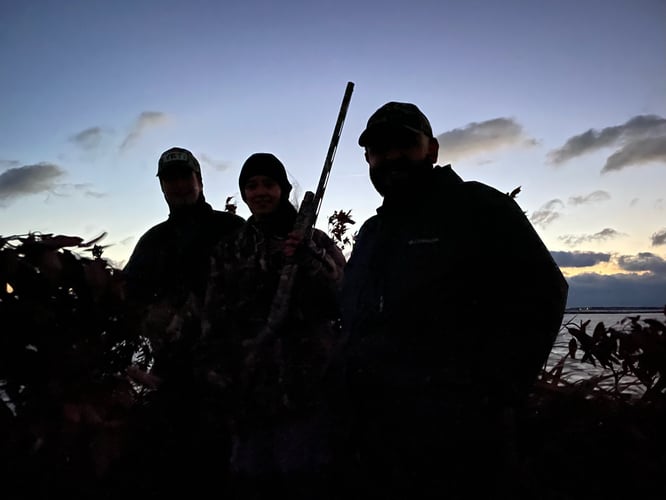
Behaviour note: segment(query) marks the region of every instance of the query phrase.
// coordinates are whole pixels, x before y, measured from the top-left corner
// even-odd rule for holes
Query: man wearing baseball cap
[[[149,495],[187,491],[196,495],[210,486],[209,480],[220,475],[209,470],[212,464],[208,457],[214,453],[224,453],[229,439],[203,418],[203,401],[195,383],[196,360],[190,350],[200,333],[200,322],[196,312],[203,301],[214,246],[244,224],[244,220],[235,214],[214,210],[204,197],[201,167],[194,155],[185,148],[173,147],[162,153],[158,162],[157,175],[162,193],[169,208],[168,219],[152,227],[140,238],[123,271],[126,279],[127,310],[138,322],[141,334],[150,340],[153,363],[149,375],[143,375],[142,380],[152,380],[157,387],[149,405],[144,405],[134,421],[136,426],[131,455],[140,476],[136,479],[137,489],[131,493],[140,495],[139,484],[145,485]]]
[[[208,263],[214,245],[243,224],[244,219],[231,213],[215,210],[205,201],[200,163],[188,149],[173,147],[162,153],[159,159],[157,174],[162,192],[169,209],[169,218],[149,229],[139,240],[123,271],[126,277],[128,299],[147,305],[157,303],[167,303],[176,309],[184,304],[191,291],[198,299],[203,299],[207,279]]]
[[[358,141],[364,152],[371,182],[383,198],[382,206],[360,228],[344,275],[342,293],[342,323],[348,342],[346,357],[350,391],[356,414],[356,431],[357,483],[366,485],[358,497],[395,498],[516,498],[507,489],[514,486],[504,449],[507,444],[506,416],[519,409],[526,399],[550,351],[561,324],[569,287],[549,252],[513,197],[480,182],[465,181],[448,166],[436,166],[440,147],[427,117],[412,103],[388,102],[371,115]]]

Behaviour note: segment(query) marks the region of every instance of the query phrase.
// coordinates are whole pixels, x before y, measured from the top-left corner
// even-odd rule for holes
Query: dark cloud
[[[594,273],[587,273],[567,278],[569,289],[567,307],[639,307],[643,306],[656,307],[662,307],[666,302],[666,273],[626,274],[602,275]]]
[[[120,146],[120,150],[123,151],[132,147],[145,132],[151,128],[167,123],[169,119],[167,115],[161,112],[151,111],[146,111],[141,113],[135,122],[130,132]]]
[[[100,144],[104,133],[100,127],[91,127],[76,134],[69,138],[70,142],[85,150],[92,150],[97,148]]]
[[[52,193],[57,185],[56,180],[63,176],[65,172],[62,168],[54,164],[42,162],[42,163],[14,168],[11,168],[0,174],[0,204],[15,198],[44,192],[48,192]]]
[[[653,246],[666,245],[666,228],[658,231],[652,234],[651,238],[651,242]]]
[[[660,137],[646,138],[629,143],[608,157],[606,163],[602,169],[602,173],[619,170],[628,166],[638,165],[648,163],[657,162],[666,164],[666,135]]]
[[[634,256],[619,256],[617,260],[619,267],[624,270],[634,272],[643,272],[647,271],[655,273],[660,273],[666,276],[666,261],[662,258],[650,252],[642,252]]]
[[[20,165],[20,162],[16,160],[0,160],[0,167],[8,168],[11,167],[16,167]]]
[[[569,198],[569,204],[574,205],[579,205],[599,202],[601,201],[605,201],[611,198],[610,194],[605,191],[597,190],[587,195],[581,196],[574,196]]]
[[[531,223],[544,228],[547,226],[559,217],[561,213],[556,209],[563,207],[564,203],[558,199],[552,199],[530,215],[530,218]]]
[[[473,122],[462,128],[455,129],[444,133],[437,136],[440,146],[441,155],[445,156],[447,162],[511,146],[519,145],[526,146],[532,146],[536,144],[535,140],[526,136],[523,131],[522,126],[512,119],[500,117],[482,122]]]
[[[598,150],[605,147],[621,147],[608,157],[601,172],[605,173],[631,166],[654,162],[666,163],[666,119],[656,115],[640,115],[629,120],[623,125],[605,128],[600,131],[591,129],[577,136],[572,137],[560,148],[549,152],[549,160],[555,164],[561,164],[575,157]]]
[[[587,252],[582,252],[576,251],[572,252],[556,251],[551,252],[551,253],[556,263],[561,267],[571,267],[575,268],[584,267],[590,267],[602,262],[609,262],[611,254],[607,253]]]
[[[634,143],[649,138],[657,138],[663,141],[666,134],[666,119],[656,115],[639,115],[618,126],[607,127],[599,131],[592,129],[568,139],[563,146],[550,152],[548,156],[550,161],[555,164],[560,164],[582,155],[596,151],[605,147],[615,146],[619,144],[631,149],[634,161],[641,157],[641,151],[630,147]],[[649,148],[643,152],[650,155],[654,145],[646,144],[642,146]]]
[[[558,239],[564,242],[565,245],[572,247],[588,242],[595,242],[604,241],[622,236],[623,234],[611,228],[606,228],[596,234],[568,235],[559,236]]]

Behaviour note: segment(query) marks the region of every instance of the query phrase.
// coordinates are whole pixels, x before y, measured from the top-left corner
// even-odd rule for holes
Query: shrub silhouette
[[[111,463],[120,455],[126,418],[139,393],[124,374],[126,367],[140,362],[141,340],[130,325],[124,311],[121,275],[101,257],[103,247],[72,236],[32,233],[0,238],[0,317],[3,325],[0,340],[0,389],[3,400],[0,409],[2,476],[1,486],[6,492],[13,486],[33,495],[50,490],[55,491],[75,477],[80,492],[106,474]],[[91,257],[80,255],[69,249],[91,252]]]
[[[128,431],[137,415],[136,409],[150,403],[149,393],[126,373],[150,371],[151,354],[141,326],[143,320],[127,307],[123,294],[122,273],[107,263],[98,239],[87,242],[72,236],[32,233],[0,238],[0,443],[0,487],[6,498],[50,498],[61,493],[76,498],[110,498],[113,492],[124,498],[132,490],[114,484],[120,476],[112,474],[118,464],[129,463],[136,467],[136,461],[128,461],[128,441],[138,436]],[[516,416],[515,451],[517,481],[527,482],[533,498],[617,498],[630,495],[642,498],[665,498],[666,492],[660,473],[666,465],[666,433],[662,432],[666,409],[666,327],[662,321],[628,317],[620,326],[608,327],[600,323],[588,334],[589,322],[564,325],[571,337],[569,353],[551,369],[544,371],[526,407]],[[606,371],[575,382],[567,379],[567,363],[582,351],[581,360],[602,367]],[[345,237],[346,226],[353,223],[349,211],[338,211],[329,220],[329,227],[336,228],[335,241],[350,246],[354,243]],[[621,474],[621,484],[612,478]],[[159,480],[159,473],[148,480]]]

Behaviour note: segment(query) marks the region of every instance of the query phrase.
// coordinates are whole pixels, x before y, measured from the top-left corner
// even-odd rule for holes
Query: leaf
[[[80,245],[83,240],[82,238],[74,236],[59,235],[53,236],[47,235],[49,236],[42,236],[41,242],[44,246],[48,248],[57,249],[65,247],[75,247]]]
[[[95,244],[102,239],[107,236],[107,232],[103,232],[102,234],[95,238],[87,242],[78,244],[81,247],[87,247],[92,245]]]
[[[575,338],[571,338],[569,341],[568,348],[569,355],[570,355],[572,359],[576,359],[576,357],[575,357],[578,347],[577,342]]]
[[[596,326],[593,332],[592,339],[594,343],[598,342],[606,336],[606,331],[605,326],[603,322],[599,322]]]

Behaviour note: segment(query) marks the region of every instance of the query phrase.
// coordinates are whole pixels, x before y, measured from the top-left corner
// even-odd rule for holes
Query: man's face
[[[159,178],[162,191],[167,202],[170,208],[178,208],[180,207],[194,205],[198,200],[203,188],[202,183],[196,173],[189,168],[175,168],[161,174]]]
[[[422,133],[413,132],[406,130],[393,130],[377,136],[366,146],[365,158],[369,165],[371,181],[379,193],[383,196],[398,194],[412,175],[416,173],[418,169],[429,168],[437,161],[438,147],[437,140],[429,137]]]
[[[276,211],[280,203],[282,192],[281,187],[275,179],[264,175],[257,175],[249,178],[244,187],[245,200],[250,210],[254,216],[260,218]]]

